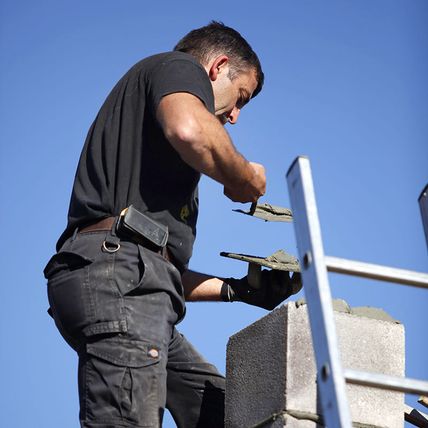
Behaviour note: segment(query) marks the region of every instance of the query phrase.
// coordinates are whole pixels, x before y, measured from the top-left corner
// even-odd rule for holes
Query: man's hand
[[[250,202],[257,202],[258,199],[265,194],[266,188],[266,182],[265,169],[263,165],[249,161],[249,165],[253,172],[251,179],[242,184],[241,186],[233,188],[234,189],[224,187],[224,195],[226,196],[234,202],[239,202],[243,203]]]
[[[239,279],[229,278],[224,281],[222,291],[222,300],[231,302],[239,301],[266,309],[271,310],[292,295],[298,293],[302,287],[301,277],[300,273],[293,273],[290,278],[290,272],[274,270],[262,270],[261,285],[259,289],[252,288],[248,283],[247,277]]]

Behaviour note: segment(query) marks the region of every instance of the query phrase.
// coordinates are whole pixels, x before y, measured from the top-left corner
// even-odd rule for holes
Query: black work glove
[[[290,296],[299,292],[302,287],[301,277],[300,273],[293,273],[290,278],[290,272],[275,270],[262,270],[261,275],[260,288],[253,288],[249,285],[247,276],[240,279],[230,278],[224,280],[221,293],[223,301],[233,302],[239,301],[269,310],[273,309]]]

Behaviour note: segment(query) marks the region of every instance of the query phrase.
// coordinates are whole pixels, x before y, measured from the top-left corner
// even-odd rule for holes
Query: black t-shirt
[[[139,62],[130,69],[116,85],[105,101],[89,131],[79,162],[74,183],[69,211],[67,228],[57,243],[58,250],[66,238],[72,234],[76,227],[81,227],[104,217],[115,216],[131,204],[154,219],[168,226],[169,230],[168,248],[174,257],[178,270],[184,270],[190,258],[195,237],[198,208],[197,186],[201,174],[184,162],[165,137],[156,117],[156,110],[162,97],[171,93],[186,92],[198,97],[210,112],[214,114],[214,100],[211,83],[205,70],[193,56],[180,52],[168,52],[149,57]]]

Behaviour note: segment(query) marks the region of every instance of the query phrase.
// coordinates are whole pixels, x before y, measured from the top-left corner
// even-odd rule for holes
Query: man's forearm
[[[217,118],[204,109],[197,113],[196,118],[197,122],[194,126],[194,130],[188,136],[186,142],[178,141],[173,144],[184,160],[194,168],[224,185],[226,187],[234,188],[242,185],[252,179],[254,174],[249,162],[236,150],[228,134]]]
[[[221,301],[221,288],[223,283],[222,279],[208,275],[188,270],[182,274],[182,280],[184,291],[186,301]]]
[[[208,111],[199,99],[189,94],[178,93],[169,95],[163,98],[159,106],[157,116],[167,138],[180,155],[184,161],[195,169],[221,183],[232,197],[239,198],[241,194],[245,202],[257,200],[264,192],[265,181],[264,174],[251,163],[246,160],[235,148],[228,134],[218,119]]]

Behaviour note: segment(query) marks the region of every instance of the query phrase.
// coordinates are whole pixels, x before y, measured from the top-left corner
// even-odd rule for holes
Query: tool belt
[[[166,246],[168,239],[168,228],[160,223],[152,219],[139,211],[131,205],[123,210],[119,217],[110,217],[104,218],[94,223],[79,229],[78,234],[83,233],[103,231],[109,231],[115,228],[115,232],[119,237],[128,239],[150,250],[160,254],[169,261],[172,261]],[[113,250],[106,248],[107,252]]]

